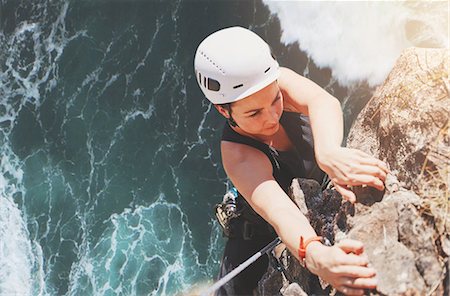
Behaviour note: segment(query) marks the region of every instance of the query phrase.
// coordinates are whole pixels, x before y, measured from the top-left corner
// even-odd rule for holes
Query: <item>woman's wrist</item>
[[[321,162],[328,162],[329,159],[333,157],[338,149],[342,147],[341,146],[337,144],[335,145],[330,145],[319,147],[315,147],[315,153],[316,161]]]
[[[321,255],[323,249],[327,247],[322,244],[322,243],[318,241],[314,241],[314,242],[309,243],[305,250],[305,264],[308,270],[313,273],[317,275],[318,272],[320,268],[320,253]]]

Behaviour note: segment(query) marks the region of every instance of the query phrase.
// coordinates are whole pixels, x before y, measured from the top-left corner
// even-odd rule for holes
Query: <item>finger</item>
[[[366,185],[374,188],[380,191],[383,191],[385,188],[383,180],[382,180],[375,176],[364,176],[360,179],[364,180],[368,180],[362,184],[360,185]]]
[[[376,166],[383,170],[386,174],[390,172],[390,171],[388,168],[386,163],[380,160],[362,152],[364,154],[360,155],[362,154],[358,155],[361,157],[361,164],[371,165],[372,166]]]
[[[351,279],[351,284],[347,285],[346,283],[347,286],[355,288],[372,289],[376,288],[377,286],[377,279],[376,277],[372,277],[370,278],[361,278]]]
[[[388,173],[390,173],[390,171],[386,163],[378,159],[375,159],[376,163],[377,166],[381,169],[387,174]]]
[[[345,288],[356,289],[358,290],[363,289],[375,289],[377,286],[377,279],[375,278],[355,278],[343,277],[339,279],[339,286],[343,291]],[[350,290],[345,290],[348,291]]]
[[[359,241],[351,239],[344,239],[339,242],[339,243],[335,244],[346,253],[353,253],[358,255],[363,253],[364,250],[363,243]]]
[[[334,185],[336,190],[342,195],[343,199],[352,202],[350,203],[354,203],[356,200],[356,196],[351,190],[344,187],[334,182],[333,183]]]
[[[386,179],[387,173],[383,170],[377,166],[373,165],[363,164],[354,167],[353,172],[354,174],[363,175],[369,175],[374,176],[378,178],[383,181]]]
[[[359,174],[352,174],[346,178],[345,183],[347,185],[354,186],[367,185],[375,188],[380,191],[384,190],[384,185],[383,181],[376,177],[371,175]],[[343,185],[344,182],[339,183]]]
[[[370,278],[375,276],[376,272],[373,268],[360,266],[350,265],[340,265],[337,269],[336,273],[337,273],[342,276],[357,278]]]
[[[386,163],[380,160],[379,159],[377,164],[379,168],[380,167],[386,174],[390,173],[390,171]]]
[[[335,288],[344,294],[347,295],[364,295],[364,290],[362,289],[352,288],[345,286],[340,286]]]
[[[367,256],[364,254],[358,255],[351,253],[338,257],[337,260],[341,265],[350,265],[363,266],[367,266],[369,263]]]

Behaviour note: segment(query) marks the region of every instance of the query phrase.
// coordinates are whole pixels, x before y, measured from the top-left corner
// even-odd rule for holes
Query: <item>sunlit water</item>
[[[0,139],[1,143],[0,182],[0,295],[170,295],[186,293],[194,285],[212,280],[217,272],[224,241],[212,211],[214,204],[219,202],[228,185],[220,162],[219,143],[223,120],[202,96],[193,76],[193,55],[199,42],[210,33],[224,27],[238,25],[251,28],[270,43],[281,64],[287,66],[312,79],[340,99],[344,108],[347,128],[369,97],[374,85],[382,81],[403,47],[429,42],[439,47],[448,42],[435,28],[425,37],[411,33],[400,40],[394,29],[401,29],[405,22],[389,23],[397,14],[403,17],[407,9],[395,4],[380,29],[390,28],[391,35],[378,31],[371,23],[382,15],[375,11],[365,19],[358,10],[342,4],[289,4],[285,2],[269,3],[269,8],[259,1],[102,1],[0,0]],[[362,47],[355,48],[354,43],[363,30],[367,35]],[[368,46],[372,39],[376,39],[381,48]],[[352,25],[366,21],[367,29]],[[433,18],[428,27],[438,26]],[[329,11],[341,11],[336,18]],[[425,21],[432,15],[416,14],[424,17]],[[335,36],[337,31],[342,32],[338,41]],[[351,21],[356,10],[358,17]]]

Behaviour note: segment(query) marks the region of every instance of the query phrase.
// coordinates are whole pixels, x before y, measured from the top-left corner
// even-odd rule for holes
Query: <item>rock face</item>
[[[399,59],[383,85],[379,87],[367,105],[358,117],[348,136],[347,146],[360,149],[386,162],[405,188],[412,190],[427,201],[422,206],[429,208],[429,212],[438,219],[437,223],[442,234],[444,226],[450,230],[450,217],[447,213],[440,211],[440,205],[448,204],[450,173],[450,139],[449,135],[450,101],[450,82],[449,78],[450,54],[449,49],[426,49],[412,48],[405,51]]]
[[[342,203],[340,196],[332,190],[321,192],[319,184],[313,180],[295,179],[291,187],[293,193],[292,196],[299,206],[308,209],[306,213],[316,231],[325,237],[330,242],[344,238],[351,238],[364,242],[366,253],[372,266],[377,270],[378,284],[377,291],[372,291],[370,295],[428,295],[447,295],[448,291],[445,284],[448,279],[448,270],[446,266],[449,257],[440,243],[440,236],[432,219],[419,211],[421,198],[411,191],[401,188],[393,176],[389,176],[391,183],[387,188],[382,200],[371,205]],[[279,257],[280,266],[287,270],[284,274],[272,266],[260,283],[259,295],[330,295],[331,288],[320,284],[318,278],[304,269],[288,251],[284,250]],[[325,220],[321,209],[325,208],[330,211]]]
[[[379,87],[367,105],[358,117],[350,132],[347,143],[348,147],[356,147],[386,160],[390,165],[392,170],[398,171],[398,179],[405,183],[405,187],[409,189],[417,185],[417,178],[428,171],[423,171],[423,166],[430,169],[434,168],[445,170],[450,161],[450,151],[448,130],[450,109],[449,50],[443,49],[427,49],[409,48],[402,54],[383,85]]]
[[[438,263],[431,254],[438,252],[448,261],[450,238],[450,204],[449,193],[450,171],[450,140],[449,136],[450,102],[450,82],[449,78],[450,54],[449,49],[424,49],[412,48],[405,51],[399,59],[383,85],[377,91],[357,119],[349,134],[347,146],[365,151],[386,162],[400,182],[399,186],[412,191],[419,196],[409,203],[407,198],[397,202],[399,241],[414,254],[415,264],[424,281],[426,292],[438,287],[439,275]],[[361,193],[367,194],[367,190],[360,190]],[[382,200],[388,200],[386,196]]]
[[[449,51],[437,49],[410,49],[405,51],[387,79],[361,113],[350,131],[348,146],[367,152],[385,161],[394,174],[387,177],[385,193],[369,188],[355,188],[358,202],[354,205],[342,201],[340,195],[330,188],[321,193],[319,184],[312,180],[296,179],[291,186],[291,196],[302,212],[306,214],[317,233],[325,237],[331,244],[343,238],[352,238],[362,241],[371,265],[377,270],[378,286],[376,291],[370,291],[370,295],[449,295],[450,216],[449,183],[450,151],[448,131],[450,108]],[[304,268],[285,250],[278,253],[274,261],[279,263],[271,266],[259,286],[259,295],[328,295],[335,292]]]
[[[439,257],[439,249],[434,243],[438,237],[432,225],[423,219],[416,209],[421,199],[410,191],[401,191],[385,195],[382,202],[374,204],[370,209],[362,207],[355,209],[358,214],[351,218],[352,227],[347,236],[364,242],[366,252],[373,267],[377,270],[378,282],[378,291],[387,295],[400,295],[404,294],[423,295],[443,282],[445,274],[443,261]],[[439,290],[439,294],[443,295],[443,285]]]

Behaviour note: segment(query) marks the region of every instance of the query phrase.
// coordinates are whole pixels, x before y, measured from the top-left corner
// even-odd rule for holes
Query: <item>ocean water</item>
[[[310,78],[341,100],[345,115],[346,131],[369,98],[375,86],[383,80],[401,50],[411,45],[420,46],[448,47],[448,4],[443,2],[330,3],[238,1],[50,0],[0,0],[0,295],[180,295],[188,293],[196,286],[209,284],[217,273],[224,241],[212,210],[229,185],[220,162],[219,141],[223,120],[203,97],[196,83],[192,67],[195,48],[205,36],[223,27],[238,25],[251,28],[270,43],[281,64],[289,67]]]

